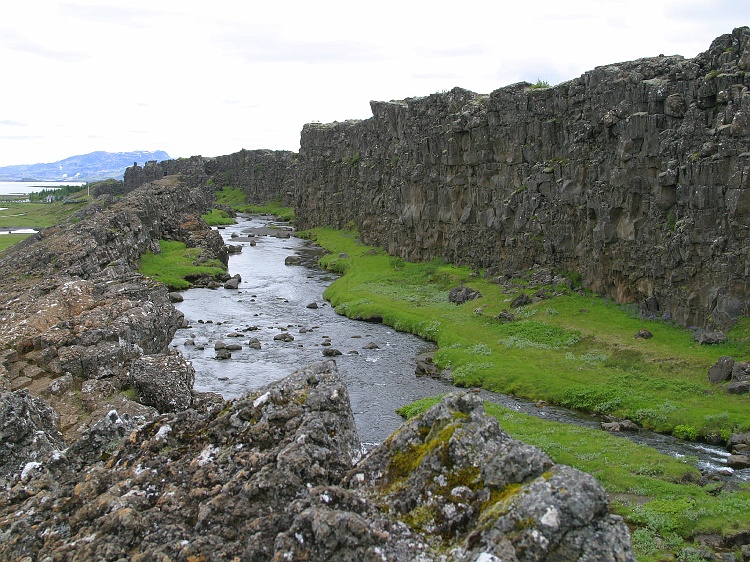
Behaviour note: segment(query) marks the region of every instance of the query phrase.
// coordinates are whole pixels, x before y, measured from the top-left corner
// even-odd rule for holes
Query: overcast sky
[[[423,96],[460,86],[483,94],[514,82],[544,80],[554,84],[576,77],[595,66],[661,54],[691,57],[707,49],[714,38],[750,21],[750,3],[746,0],[516,0],[437,0],[357,1],[291,0],[239,1],[95,0],[47,1],[0,0],[0,165],[48,162],[94,151],[165,150],[171,157],[212,156],[259,148],[298,150],[302,124],[313,121],[329,122],[371,117],[369,101]]]

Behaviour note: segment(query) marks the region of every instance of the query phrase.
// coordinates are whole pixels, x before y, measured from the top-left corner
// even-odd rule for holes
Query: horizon
[[[563,4],[549,0],[517,7],[484,0],[405,0],[353,5],[339,0],[326,0],[314,4],[293,0],[282,5],[244,3],[222,0],[213,3],[134,0],[125,6],[111,0],[40,1],[32,3],[3,3],[0,7],[0,74],[7,85],[0,93],[0,166],[50,163],[93,152],[165,151],[172,159],[199,155],[210,157],[257,149],[299,151],[299,134],[306,123],[370,118],[370,100],[386,101],[426,96],[458,86],[484,95],[515,82],[544,80],[553,85],[576,78],[598,66],[666,54],[692,58],[708,49],[714,39],[750,22],[750,7],[723,0],[707,5],[697,0],[576,1]]]

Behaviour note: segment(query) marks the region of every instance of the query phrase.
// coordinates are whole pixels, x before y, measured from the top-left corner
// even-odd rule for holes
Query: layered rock
[[[126,170],[124,178],[125,191],[134,189],[145,183],[167,176],[178,175],[193,188],[202,185],[210,185],[217,189],[227,186],[243,189],[248,203],[263,204],[275,199],[281,199],[286,206],[291,204],[296,171],[296,154],[288,151],[254,150],[242,150],[229,155],[214,157],[194,156],[188,159],[181,159],[158,162],[147,162],[143,167],[136,165]]]
[[[497,267],[511,273],[537,264],[563,271],[579,272],[586,287],[621,302],[649,300],[654,314],[667,315],[682,324],[728,326],[749,309],[750,284],[750,29],[744,26],[714,40],[709,50],[690,60],[679,56],[662,56],[599,67],[571,81],[547,89],[520,82],[483,96],[459,88],[422,98],[371,103],[372,119],[303,126],[294,204],[300,227],[357,225],[364,241],[412,261],[437,257],[476,267]]]
[[[105,461],[86,466],[69,450],[66,458],[42,462],[0,496],[0,557],[154,560],[166,557],[177,560],[208,559],[343,561],[356,560],[402,561],[549,560],[634,561],[628,531],[621,519],[608,513],[606,494],[591,476],[553,462],[541,451],[511,439],[484,411],[480,399],[474,394],[454,394],[408,424],[357,464],[361,450],[347,393],[332,361],[304,369],[209,414],[191,410],[163,415],[131,434]]]
[[[143,405],[166,409],[190,407],[193,370],[184,359],[166,353],[175,331],[185,322],[181,314],[174,309],[165,287],[135,272],[141,255],[147,251],[160,252],[159,239],[183,240],[188,246],[201,248],[205,258],[228,260],[222,238],[200,221],[200,214],[211,205],[210,193],[190,189],[171,177],[146,185],[118,201],[103,197],[58,227],[49,228],[6,250],[0,259],[0,323],[0,390],[28,389],[33,395],[43,396],[60,415],[59,425],[67,439],[75,438],[92,423],[112,408],[141,417],[157,413],[129,400],[122,392],[134,387]],[[169,393],[157,391],[160,376],[185,381],[181,386],[161,381]],[[142,373],[150,373],[148,384],[143,381]]]

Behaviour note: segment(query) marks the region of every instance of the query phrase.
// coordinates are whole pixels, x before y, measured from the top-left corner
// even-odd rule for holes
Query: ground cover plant
[[[241,189],[229,186],[225,186],[220,191],[216,192],[216,203],[222,205],[226,205],[238,212],[246,213],[269,214],[276,216],[279,220],[292,221],[294,218],[294,210],[290,207],[286,207],[282,205],[281,198],[277,198],[267,202],[263,205],[247,204],[245,193]]]
[[[6,248],[26,238],[30,234],[4,234],[0,236],[0,253]]]
[[[198,262],[201,252],[200,248],[187,248],[183,242],[159,240],[161,251],[158,255],[148,252],[141,257],[140,266],[138,271],[142,274],[162,282],[171,290],[181,290],[189,288],[192,280],[205,276],[216,277],[226,273],[226,268],[223,263],[216,259],[208,260],[202,263]]]
[[[0,211],[0,228],[46,228],[60,224],[72,214],[85,206],[86,202],[82,201],[75,203],[63,203],[59,202],[49,203],[5,202],[0,205],[4,210]]]
[[[207,214],[203,214],[201,218],[205,221],[207,225],[212,226],[218,226],[235,224],[236,222],[226,211],[219,209],[211,209]]]
[[[642,319],[609,300],[568,287],[541,287],[554,296],[512,311],[516,320],[504,323],[498,316],[520,292],[535,294],[540,288],[520,279],[509,288],[474,275],[470,270],[442,262],[409,263],[362,244],[355,233],[321,228],[305,233],[331,252],[320,261],[322,266],[343,274],[323,294],[339,312],[353,318],[379,319],[399,330],[413,333],[438,343],[435,364],[451,370],[455,385],[475,386],[586,411],[633,419],[643,427],[694,439],[721,442],[733,432],[750,430],[749,398],[729,394],[708,382],[707,370],[722,354],[746,361],[750,352],[750,320],[744,317],[729,333],[728,343],[704,347],[693,341],[691,331],[668,322]],[[688,463],[668,457],[603,432],[564,425],[545,425],[514,412],[490,410],[513,436],[541,447],[557,461],[575,466],[595,475],[612,494],[616,511],[624,515],[633,529],[640,560],[668,559],[698,533],[713,532],[728,536],[750,529],[750,490],[730,491],[698,485],[699,472]],[[459,306],[448,302],[449,289],[462,283],[481,292],[483,297]],[[641,328],[651,331],[653,339],[633,337]]]

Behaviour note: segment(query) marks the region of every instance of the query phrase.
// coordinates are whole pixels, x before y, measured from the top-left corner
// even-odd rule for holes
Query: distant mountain
[[[154,160],[161,161],[170,159],[169,155],[163,151],[149,152],[145,151],[123,152],[113,153],[101,151],[97,151],[88,154],[73,156],[56,162],[25,165],[16,165],[0,167],[0,181],[64,181],[69,180],[90,182],[111,178],[122,179],[125,169],[135,163],[142,165],[146,162]]]

